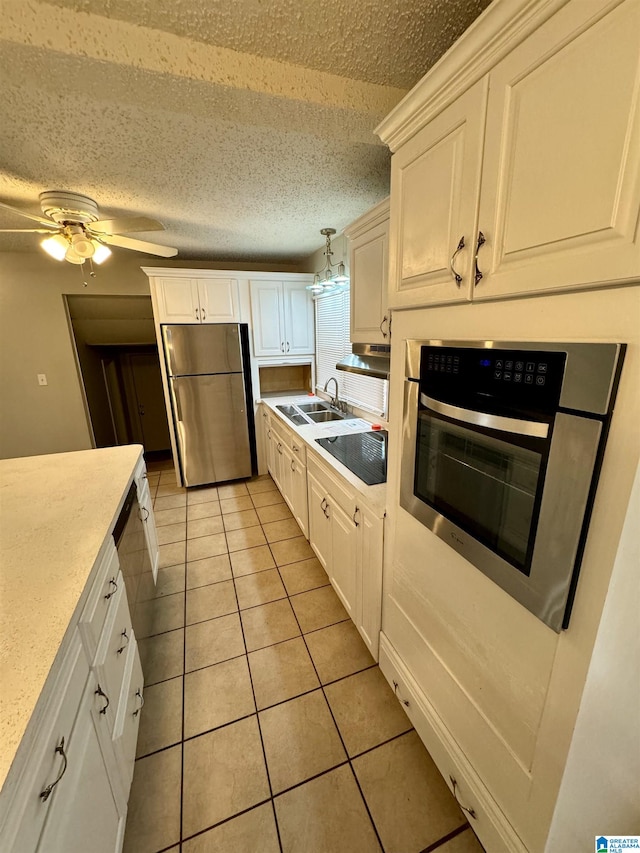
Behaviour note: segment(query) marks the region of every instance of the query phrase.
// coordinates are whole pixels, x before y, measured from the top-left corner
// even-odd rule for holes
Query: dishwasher
[[[147,622],[152,616],[152,607],[144,604],[153,600],[155,596],[155,586],[142,517],[135,482],[130,488],[114,528],[113,535],[126,591],[133,630],[139,638],[147,635]]]

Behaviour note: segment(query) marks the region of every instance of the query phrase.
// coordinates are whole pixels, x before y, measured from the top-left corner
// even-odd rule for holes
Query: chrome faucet
[[[336,390],[336,396],[331,398],[331,405],[336,409],[341,408],[340,403],[340,391],[338,387],[338,381],[335,376],[330,376],[324,384],[324,389],[325,393],[329,393],[327,389],[329,385],[329,382],[335,382]]]

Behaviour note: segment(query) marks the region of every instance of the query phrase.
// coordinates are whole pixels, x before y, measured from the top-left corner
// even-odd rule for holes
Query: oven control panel
[[[567,356],[564,352],[489,349],[483,348],[423,346],[421,356],[420,386],[422,392],[439,400],[464,407],[513,412],[521,410],[530,413],[551,414],[557,409]]]

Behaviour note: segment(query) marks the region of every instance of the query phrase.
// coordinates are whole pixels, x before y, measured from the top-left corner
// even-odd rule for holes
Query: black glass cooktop
[[[372,485],[386,482],[387,464],[387,443],[388,433],[383,430],[359,433],[354,433],[326,438],[315,439],[327,451],[368,485]]]

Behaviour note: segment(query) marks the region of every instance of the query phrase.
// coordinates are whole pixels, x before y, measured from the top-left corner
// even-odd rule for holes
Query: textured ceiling
[[[129,213],[159,218],[168,230],[140,237],[177,246],[183,259],[297,261],[321,246],[320,228],[329,225],[339,230],[388,193],[389,153],[372,134],[375,126],[479,14],[489,0],[341,0],[238,0],[234,3],[204,0],[104,0],[99,4],[85,0],[3,0],[0,27],[0,200],[39,214],[37,194],[44,189],[68,189],[95,197],[103,217]],[[0,250],[30,250],[37,246],[37,235],[0,235]],[[27,219],[2,213],[0,228],[29,227]]]

